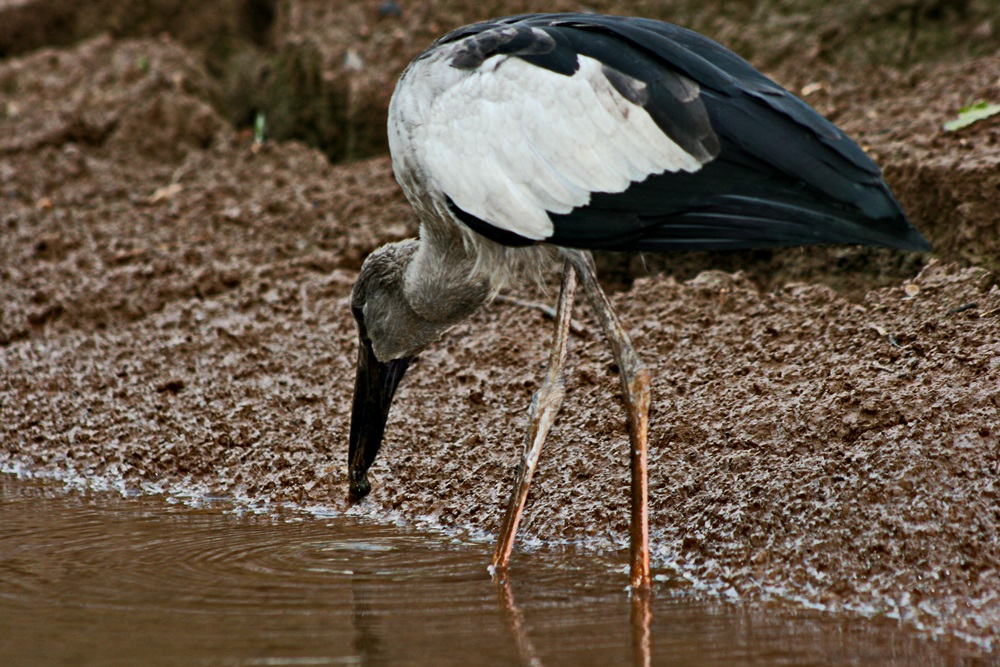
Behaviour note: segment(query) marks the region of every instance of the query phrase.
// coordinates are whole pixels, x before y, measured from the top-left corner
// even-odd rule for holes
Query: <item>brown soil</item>
[[[0,0],[0,157],[0,468],[152,491],[227,494],[247,503],[291,502],[340,507],[346,495],[344,467],[356,340],[346,301],[359,264],[371,248],[413,234],[414,219],[394,182],[384,148],[384,108],[400,67],[438,33],[484,15],[539,9],[534,3],[404,2],[402,17],[380,16],[375,2],[159,2],[154,13],[146,3],[64,3]],[[602,260],[621,314],[655,377],[651,445],[654,564],[714,590],[897,617],[929,633],[962,637],[991,652],[1000,627],[1000,291],[993,273],[1000,267],[1000,116],[948,134],[939,127],[970,100],[1000,101],[1000,41],[993,2],[900,3],[895,14],[880,3],[846,3],[810,13],[807,0],[790,0],[743,12],[744,3],[679,3],[670,17],[729,42],[845,128],[877,157],[907,211],[936,246],[931,257],[847,248]],[[541,378],[550,325],[536,312],[498,302],[455,330],[418,360],[401,387],[369,498],[352,511],[473,531],[495,531],[518,456],[527,405]],[[588,311],[579,309],[589,335],[573,340],[565,408],[541,462],[522,537],[608,551],[623,549],[627,536],[626,438],[614,367]],[[658,2],[596,2],[601,10],[664,16]],[[274,138],[258,147],[247,124],[259,111]],[[206,15],[231,18],[204,29]],[[333,165],[327,157],[370,156]],[[545,8],[576,9],[568,0]]]

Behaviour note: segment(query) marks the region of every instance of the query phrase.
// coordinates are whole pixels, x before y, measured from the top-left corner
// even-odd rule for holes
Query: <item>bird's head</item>
[[[405,272],[419,246],[417,241],[411,240],[386,245],[373,252],[365,261],[352,291],[351,308],[358,327],[359,348],[349,441],[349,498],[353,501],[362,499],[370,490],[367,471],[374,461],[383,439],[384,431],[394,393],[409,364],[418,353],[437,336],[437,329],[414,312],[405,298],[404,283]]]
[[[366,474],[379,450],[394,393],[410,362],[449,328],[466,318],[488,300],[493,292],[490,280],[474,274],[475,258],[467,255],[461,242],[436,241],[429,243],[424,239],[403,241],[386,245],[373,252],[365,261],[352,291],[351,306],[359,331],[359,352],[349,445],[349,498],[356,501],[363,497],[371,490]],[[427,230],[427,235],[433,239],[433,230]]]

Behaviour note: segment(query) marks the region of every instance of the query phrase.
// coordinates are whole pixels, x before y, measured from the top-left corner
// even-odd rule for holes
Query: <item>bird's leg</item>
[[[564,387],[561,380],[561,373],[567,353],[573,301],[576,287],[576,273],[568,261],[564,267],[557,309],[555,330],[545,379],[534,397],[529,410],[529,429],[517,474],[517,478],[501,528],[495,552],[489,570],[494,577],[503,577],[506,571],[530,486],[546,437],[555,420],[564,396]]]
[[[567,252],[566,255],[572,263],[593,306],[611,346],[613,355],[620,371],[622,391],[628,414],[628,426],[631,448],[631,517],[630,540],[631,548],[630,577],[632,593],[649,590],[651,584],[650,567],[648,503],[648,433],[650,397],[650,373],[636,352],[609,300],[601,288],[596,276],[592,255],[588,252]]]

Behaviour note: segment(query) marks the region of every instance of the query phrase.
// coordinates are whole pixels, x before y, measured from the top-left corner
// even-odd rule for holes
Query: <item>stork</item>
[[[633,591],[650,587],[647,448],[650,378],[596,277],[590,250],[641,251],[708,250],[842,243],[925,251],[930,244],[908,221],[874,162],[845,134],[802,101],[717,43],[688,29],[649,19],[575,13],[520,15],[474,24],[452,31],[416,57],[400,77],[389,106],[388,133],[394,173],[420,220],[419,238],[385,245],[366,258],[350,298],[360,340],[349,443],[349,497],[356,502],[371,491],[367,473],[380,447],[393,395],[410,361],[451,327],[471,316],[513,280],[534,279],[563,262],[553,345],[546,375],[530,406],[528,436],[490,569],[496,577],[506,572],[532,476],[543,444],[563,399],[561,371],[565,361],[571,308],[578,280],[594,309],[620,371],[630,443],[631,492],[630,581]]]

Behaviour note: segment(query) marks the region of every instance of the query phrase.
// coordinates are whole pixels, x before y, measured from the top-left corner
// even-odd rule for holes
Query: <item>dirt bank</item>
[[[1,31],[0,136],[0,468],[116,482],[125,488],[229,494],[243,501],[341,505],[356,340],[346,298],[363,257],[380,243],[413,234],[414,219],[393,181],[381,136],[385,104],[398,71],[433,35],[480,14],[461,3],[402,3],[402,16],[378,11],[378,3],[284,2],[270,5],[271,21],[262,29],[252,10],[221,32],[241,36],[224,58],[205,36],[166,21],[127,20],[12,46]],[[842,248],[714,255],[602,259],[619,308],[655,378],[652,434],[652,515],[655,564],[715,590],[896,615],[932,634],[962,636],[987,651],[1000,630],[1000,287],[991,271],[1000,267],[1000,116],[948,134],[939,125],[975,98],[1000,102],[1000,53],[988,2],[920,17],[918,33],[883,17],[885,41],[866,2],[801,18],[799,3],[774,3],[770,13],[700,12],[679,6],[677,19],[742,45],[766,43],[747,54],[842,125],[878,158],[904,206],[936,246],[931,256]],[[496,529],[518,454],[528,401],[541,379],[550,324],[534,311],[496,303],[425,353],[404,381],[373,478],[374,491],[356,512],[488,532]],[[581,542],[592,549],[622,550],[627,538],[626,438],[611,358],[585,307],[575,313],[590,334],[572,341],[565,408],[544,455],[522,532],[526,540]],[[329,97],[312,134],[257,144],[243,117],[279,112],[242,85],[275,81],[262,61],[294,89]],[[907,56],[859,69],[843,56],[888,51]],[[46,3],[0,1],[0,26],[16,12],[43,11]],[[620,2],[601,9],[641,13],[644,4]],[[221,64],[250,63],[241,75],[220,75]],[[301,64],[282,70],[281,59],[294,50]],[[330,156],[375,156],[333,164]]]

